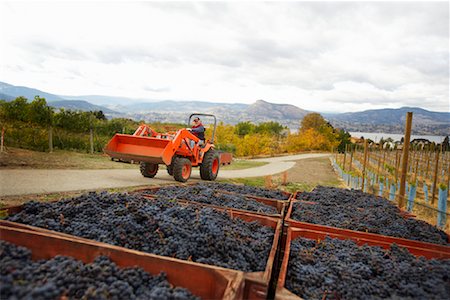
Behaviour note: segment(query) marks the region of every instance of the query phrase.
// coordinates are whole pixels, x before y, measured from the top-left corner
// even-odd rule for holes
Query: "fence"
[[[449,189],[450,161],[450,152],[432,151],[435,149],[424,150],[412,149],[409,153],[406,173],[405,192],[403,198],[400,193],[401,184],[400,180],[402,153],[398,150],[374,149],[367,148],[365,152],[361,147],[354,146],[349,148],[342,154],[338,154],[332,159],[333,167],[349,188],[362,189],[366,192],[379,195],[397,203],[406,203],[406,210],[414,214],[419,218],[448,231],[450,230],[450,220],[447,210]]]

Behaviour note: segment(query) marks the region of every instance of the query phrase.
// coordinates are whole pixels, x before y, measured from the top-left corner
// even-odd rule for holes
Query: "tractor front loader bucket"
[[[104,150],[110,157],[127,161],[135,160],[135,161],[170,165],[173,155],[176,150],[171,139],[163,139],[151,137],[120,134],[115,134],[115,136],[109,141]]]

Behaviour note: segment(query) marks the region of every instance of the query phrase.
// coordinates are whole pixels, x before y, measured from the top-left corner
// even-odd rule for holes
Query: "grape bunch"
[[[213,189],[228,191],[233,193],[249,195],[267,198],[279,200],[288,200],[290,196],[286,194],[279,190],[262,188],[260,187],[256,187],[244,185],[240,185],[225,183],[221,183],[215,182],[213,183],[199,183],[198,186],[203,187],[207,186]]]
[[[158,190],[155,194],[158,198],[167,200],[174,199],[179,199],[198,202],[203,204],[207,204],[238,209],[267,214],[276,214],[278,213],[276,208],[238,194],[226,194],[214,189],[209,185],[197,185],[193,186],[182,187],[176,186],[165,187]]]
[[[139,268],[120,268],[106,256],[99,256],[92,263],[86,264],[70,257],[56,256],[52,259],[33,261],[29,249],[0,240],[0,291],[1,299],[61,299],[65,298],[74,299],[171,299],[175,300],[188,299],[199,299],[188,290],[180,287],[174,287],[168,282],[164,273],[154,276]]]
[[[160,200],[148,200],[140,196],[116,193],[112,194],[104,192],[98,193],[91,192],[78,197],[51,203],[29,202],[23,205],[23,211],[8,217],[9,221],[17,222],[44,228],[102,242],[145,252],[250,272],[264,271],[274,237],[274,228],[263,226],[258,221],[246,222],[237,218],[232,219],[226,212],[222,212],[209,208],[204,208],[194,205],[181,205],[175,202]]]
[[[447,236],[444,232],[426,222],[412,218],[406,218],[401,215],[398,207],[394,205],[384,198],[372,195],[356,190],[349,190],[330,187],[318,187],[310,193],[304,193],[298,194],[297,199],[309,201],[313,203],[303,202],[294,203],[291,218],[299,221],[342,228],[347,229],[403,238],[445,245],[449,244]]]
[[[354,241],[334,239],[328,237],[321,241],[299,238],[292,241],[285,287],[304,299],[411,299],[450,299],[450,260],[428,260],[422,257],[418,258],[412,255],[405,249],[393,244],[389,250],[376,246],[358,246]]]

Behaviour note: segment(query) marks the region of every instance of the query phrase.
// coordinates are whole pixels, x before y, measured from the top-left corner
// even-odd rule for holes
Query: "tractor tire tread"
[[[219,172],[220,166],[220,158],[219,154],[215,150],[211,149],[209,151],[204,154],[204,158],[202,163],[200,167],[200,175],[202,180],[214,181],[217,177]],[[219,166],[217,172],[214,174],[212,170],[213,164],[213,163],[215,159],[219,159]]]
[[[182,157],[176,157],[173,162],[173,171],[172,169],[173,175],[175,180],[181,182],[185,182],[189,179],[190,175],[190,173],[188,177],[189,178],[184,178],[182,174],[183,172],[183,167],[185,164],[189,164],[192,172],[192,167],[191,162],[189,159]]]
[[[142,162],[140,164],[140,171],[143,176],[148,178],[152,178],[156,176],[157,173],[159,168],[158,164],[154,164]],[[151,169],[151,167],[156,168],[156,171],[155,169]]]

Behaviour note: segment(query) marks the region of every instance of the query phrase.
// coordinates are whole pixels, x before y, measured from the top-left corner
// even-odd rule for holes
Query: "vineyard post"
[[[48,138],[49,148],[49,152],[52,153],[53,151],[53,130],[52,126],[49,126],[48,129]]]
[[[344,156],[343,161],[343,171],[345,172],[346,157],[347,149],[347,144],[345,144]]]
[[[439,151],[440,150],[436,151],[435,165],[434,176],[433,175],[432,195],[431,204],[434,204],[435,202],[436,191],[437,187],[438,177],[439,156]]]
[[[382,146],[380,142],[380,146],[379,149],[380,151],[377,156],[378,162],[377,168],[377,172],[376,177],[378,183],[379,178],[381,163],[381,158]]]
[[[272,177],[271,175],[267,175],[266,177],[265,175],[265,182],[264,184],[266,188],[272,188]]]
[[[288,172],[286,171],[285,170],[282,174],[282,185],[285,186],[287,185],[288,177]]]
[[[415,183],[417,180],[417,174],[418,170],[419,158],[416,158],[416,163],[414,173],[414,177],[413,182]]]
[[[91,126],[90,131],[90,153],[93,154],[94,152],[93,134],[93,129]]]
[[[399,161],[399,152],[396,148],[395,150],[396,151],[395,166],[395,182],[397,185],[398,181],[398,177]]]
[[[361,190],[364,191],[365,181],[365,177],[366,167],[368,156],[368,141],[366,138],[364,141],[364,158],[363,163],[362,180],[362,185]]]
[[[401,172],[400,187],[398,203],[399,207],[402,208],[405,206],[405,189],[406,179],[408,164],[408,160],[410,141],[413,112],[407,112],[406,119],[405,128],[405,132],[403,148],[402,167]]]
[[[351,144],[350,147],[350,156],[349,169],[350,173],[352,171],[352,167],[353,153],[353,148]]]
[[[428,178],[429,168],[430,162],[431,150],[429,145],[428,150],[426,154],[426,167],[425,176],[424,176],[426,180]]]
[[[447,190],[449,194],[450,192],[450,164],[448,164],[447,180],[447,188],[448,186]]]
[[[5,133],[4,127],[2,127],[1,134],[1,140],[0,145],[1,143],[0,148],[0,153],[3,153],[4,149],[4,131]]]

